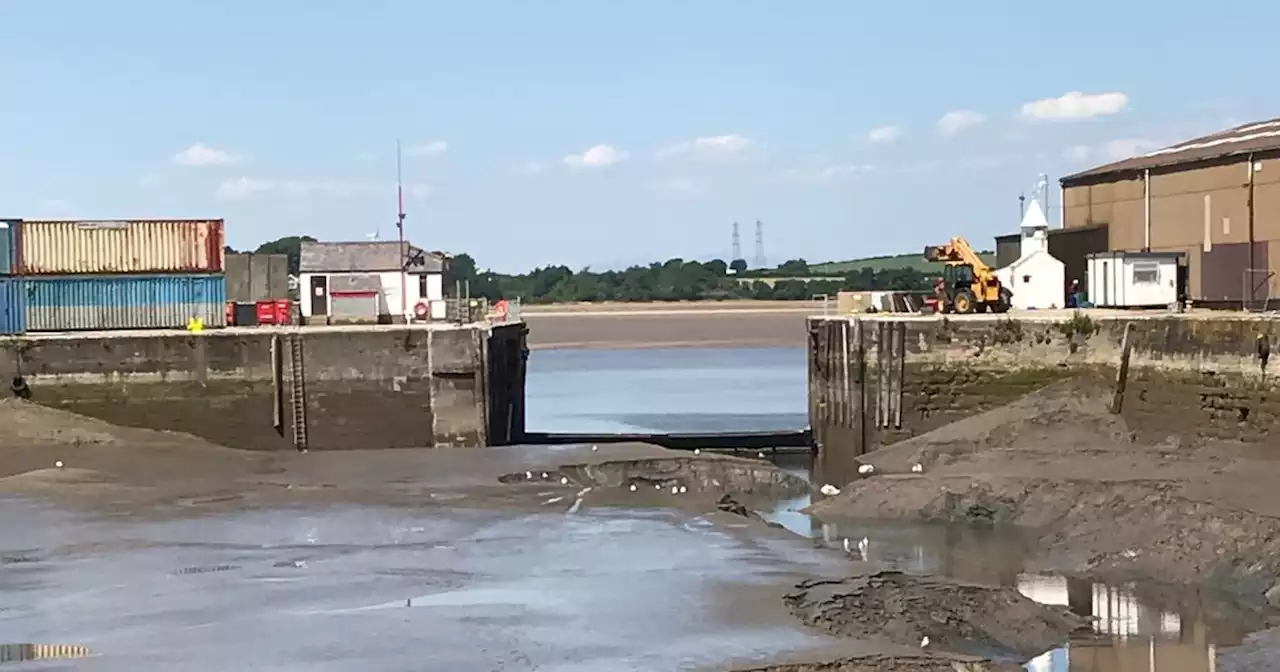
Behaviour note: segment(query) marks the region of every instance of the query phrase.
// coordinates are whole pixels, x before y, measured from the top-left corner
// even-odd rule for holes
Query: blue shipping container
[[[8,220],[0,219],[0,276],[11,275],[18,264],[18,248],[20,220]]]
[[[25,290],[21,278],[9,277],[0,277],[0,335],[17,335],[25,332],[25,313],[24,306]]]
[[[193,275],[123,275],[29,276],[22,279],[25,289],[27,331],[59,331],[184,328],[192,318],[200,318],[206,327],[225,327],[225,276],[221,274]]]

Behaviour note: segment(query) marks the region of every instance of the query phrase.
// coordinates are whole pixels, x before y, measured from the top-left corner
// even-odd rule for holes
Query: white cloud
[[[609,145],[596,145],[581,153],[568,155],[563,160],[564,164],[572,168],[603,168],[618,164],[630,158],[630,153],[613,147]]]
[[[1047,98],[1025,103],[1020,110],[1023,116],[1030,119],[1051,120],[1075,120],[1115,114],[1124,110],[1129,102],[1126,94],[1118,92],[1095,94],[1086,94],[1079,91],[1073,91],[1056,98]]]
[[[970,110],[954,110],[943,115],[936,124],[937,132],[945,136],[952,136],[964,130],[981,124],[986,121],[986,115]]]
[[[440,156],[449,150],[449,144],[445,141],[437,140],[426,143],[409,147],[405,152],[411,156],[420,157]]]
[[[889,125],[873,129],[868,134],[868,140],[873,143],[882,144],[892,143],[902,136],[902,129],[896,126]]]
[[[311,198],[322,197],[343,199],[383,194],[389,196],[395,192],[395,184],[387,185],[356,181],[326,180],[268,179],[245,177],[225,180],[218,185],[215,195],[222,200],[246,200],[256,196],[270,194],[290,198]],[[424,200],[433,193],[430,185],[423,183],[409,183],[404,186],[405,195],[414,200]]]
[[[172,162],[179,166],[196,167],[235,164],[242,158],[229,152],[210,147],[202,143],[198,142],[176,154],[172,158]]]
[[[736,134],[697,137],[693,140],[670,145],[658,151],[656,156],[660,159],[685,156],[700,160],[713,161],[734,160],[739,159],[760,148],[761,144],[748,137]]]

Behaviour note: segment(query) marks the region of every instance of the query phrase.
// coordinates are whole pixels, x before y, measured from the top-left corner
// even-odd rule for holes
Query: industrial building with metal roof
[[[1280,118],[1246,124],[1061,178],[1064,230],[1107,226],[1108,249],[1118,251],[1154,251],[1183,253],[1187,270],[1187,291],[1194,301],[1231,307],[1264,307],[1280,301],[1280,159]]]

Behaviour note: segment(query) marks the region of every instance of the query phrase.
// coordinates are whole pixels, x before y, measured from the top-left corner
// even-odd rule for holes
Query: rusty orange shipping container
[[[224,222],[219,219],[204,220],[129,220],[83,221],[26,220],[21,223],[20,247],[16,264],[21,274],[40,275],[135,273],[219,273],[224,271]]]

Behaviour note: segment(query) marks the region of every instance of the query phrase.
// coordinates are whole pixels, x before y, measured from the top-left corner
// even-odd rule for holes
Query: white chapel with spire
[[[1019,258],[1010,265],[996,271],[997,277],[1012,293],[1012,308],[1019,310],[1055,309],[1063,307],[1065,300],[1065,265],[1048,252],[1048,236],[1049,224],[1037,200],[1032,200],[1023,217],[1021,224],[1021,248]]]

